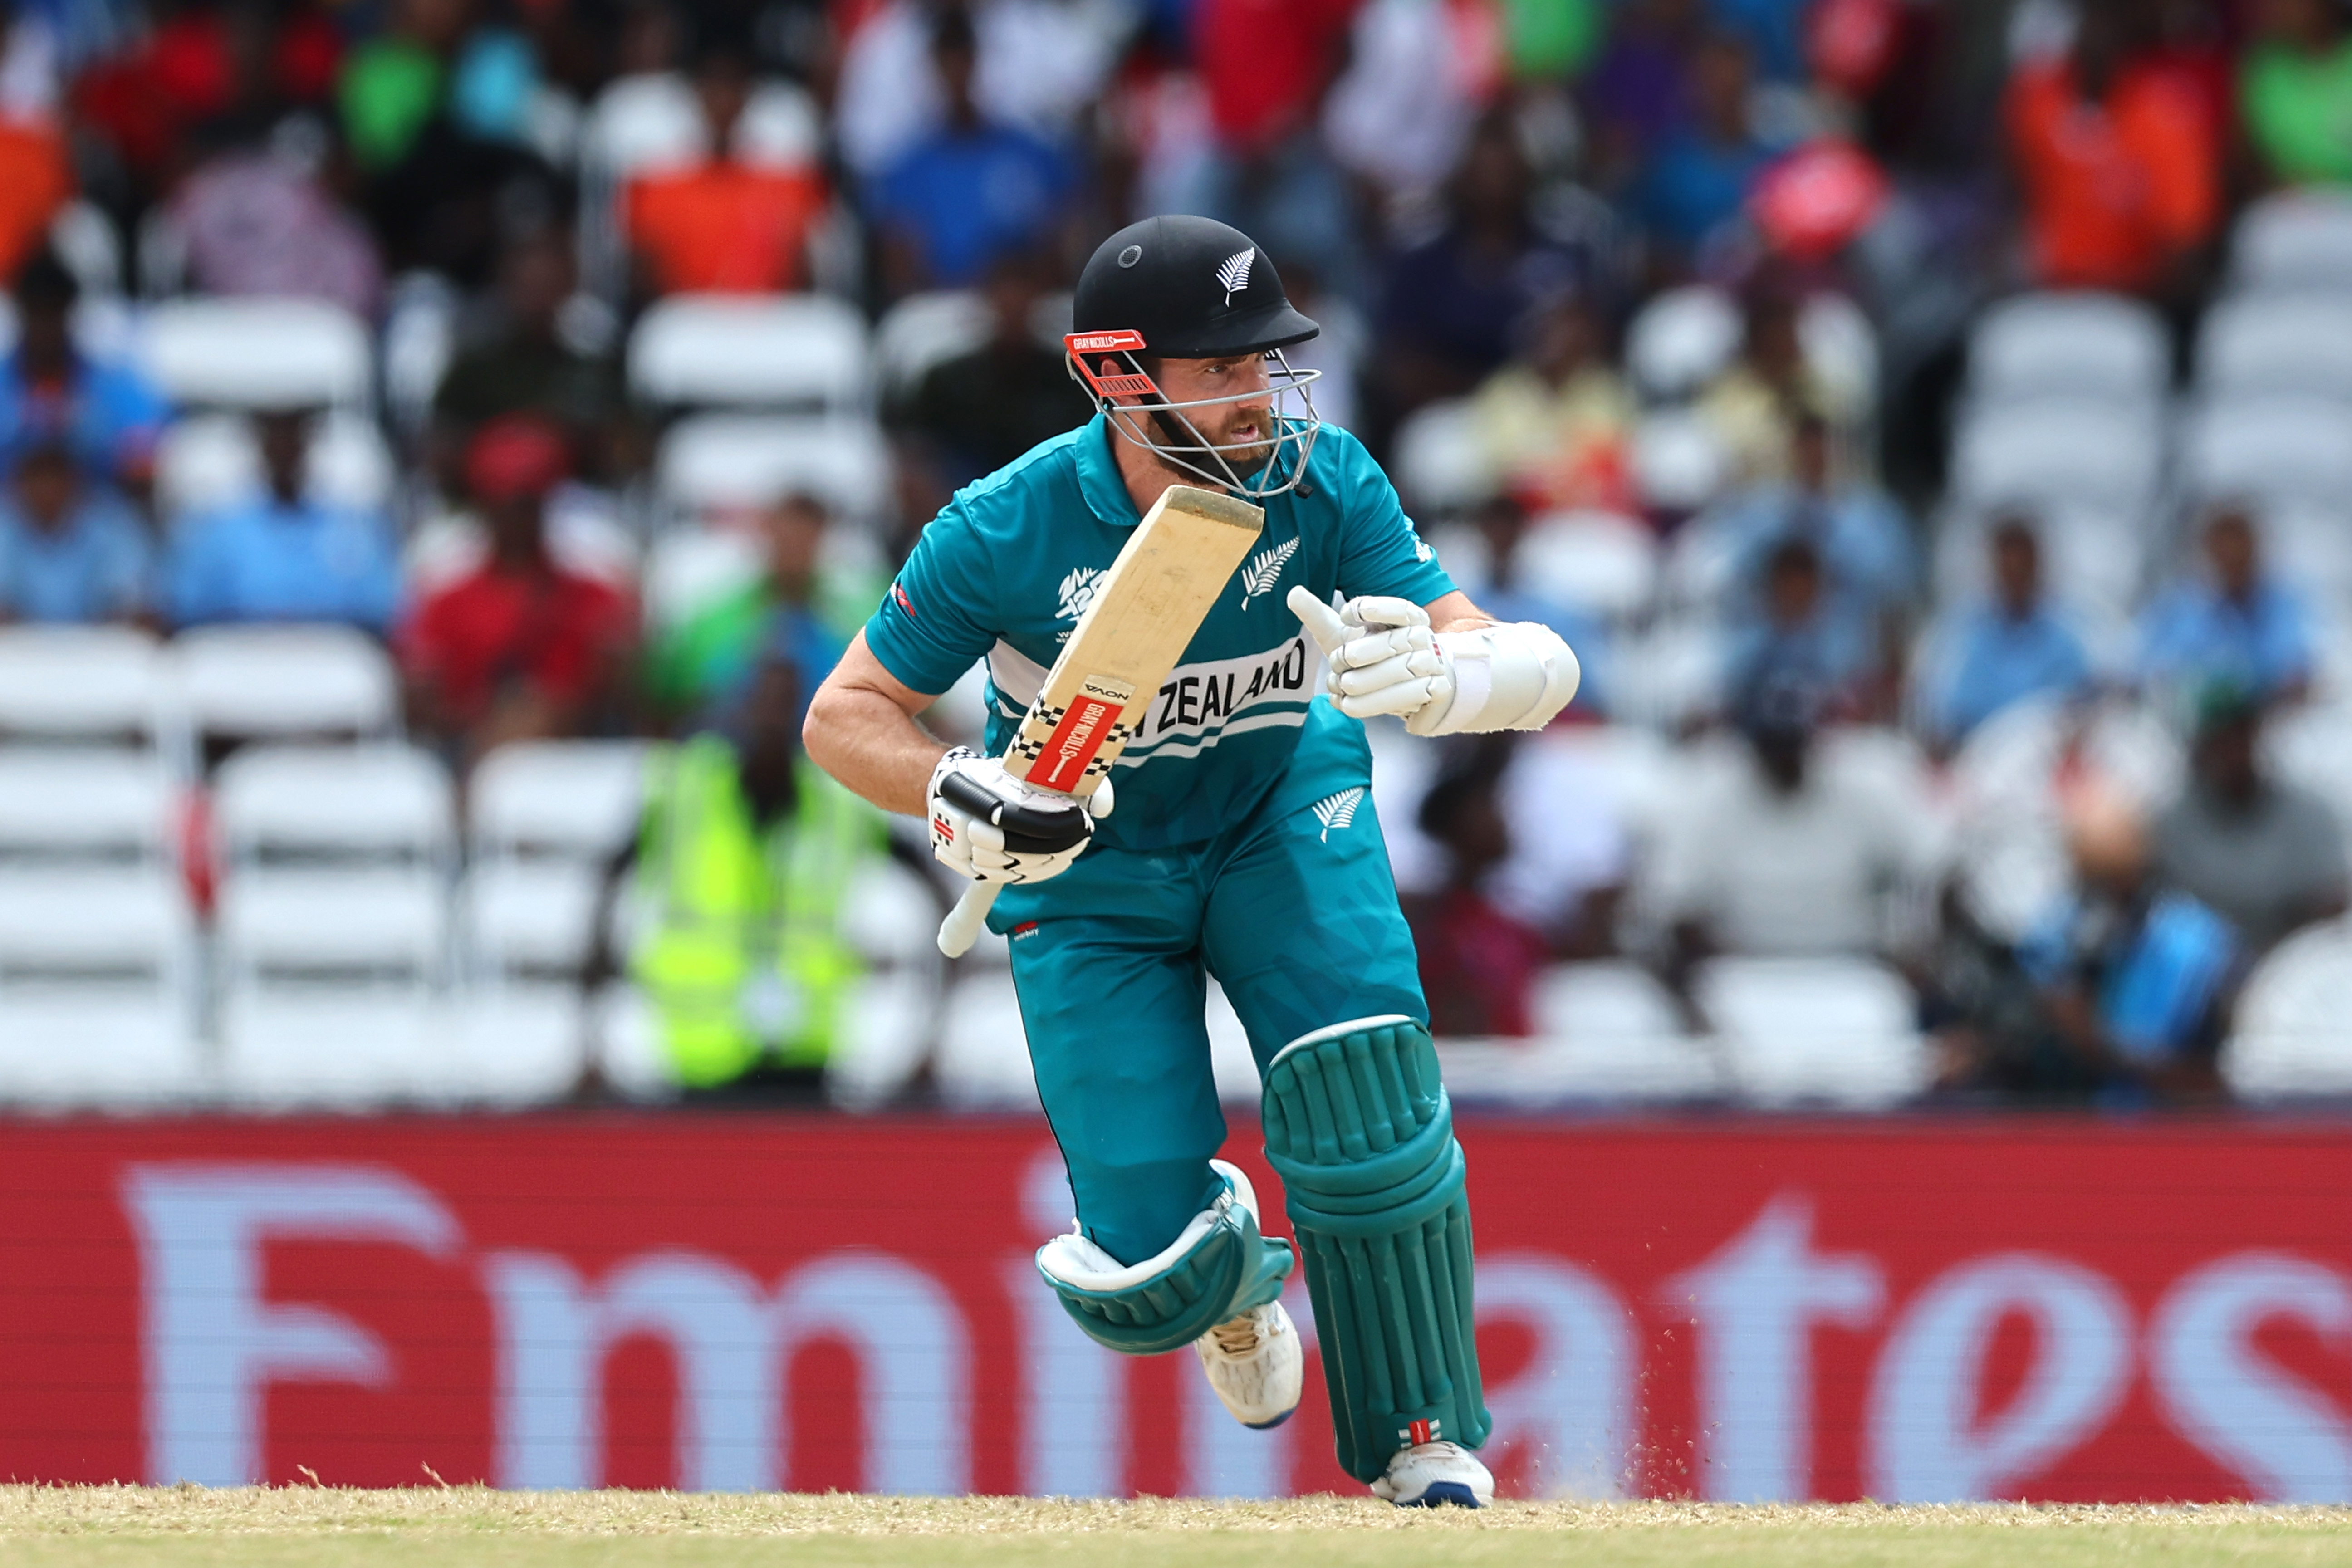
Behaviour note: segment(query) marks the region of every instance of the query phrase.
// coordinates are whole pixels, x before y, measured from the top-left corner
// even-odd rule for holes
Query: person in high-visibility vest
[[[626,968],[651,1008],[674,1076],[688,1090],[747,1082],[814,1089],[841,1037],[844,1002],[863,971],[859,957],[836,929],[844,897],[862,861],[886,851],[882,816],[811,764],[799,746],[800,678],[789,658],[772,657],[758,667],[723,730],[704,731],[655,756],[641,834],[614,872],[633,862],[640,916]]]

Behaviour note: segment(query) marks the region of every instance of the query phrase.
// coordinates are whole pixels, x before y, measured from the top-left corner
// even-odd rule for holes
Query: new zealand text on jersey
[[[1155,754],[1196,755],[1224,733],[1301,724],[1314,689],[1304,634],[1275,648],[1236,658],[1181,666],[1158,691],[1127,754],[1139,762]]]

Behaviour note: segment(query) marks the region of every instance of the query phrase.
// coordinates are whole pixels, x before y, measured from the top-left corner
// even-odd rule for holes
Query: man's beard
[[[1153,410],[1152,419],[1164,442],[1187,459],[1206,467],[1221,459],[1238,476],[1247,478],[1264,468],[1274,454],[1275,443],[1270,437],[1274,419],[1269,405],[1248,411],[1259,430],[1270,437],[1244,447],[1218,447],[1209,450],[1201,449],[1217,438],[1206,431],[1198,431],[1174,412],[1167,409]],[[1237,421],[1241,411],[1231,416]]]

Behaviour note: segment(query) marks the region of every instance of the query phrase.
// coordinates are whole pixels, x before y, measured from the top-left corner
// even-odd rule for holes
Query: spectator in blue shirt
[[[1912,597],[1917,575],[1916,552],[1906,516],[1891,497],[1872,486],[1843,480],[1836,472],[1834,435],[1828,422],[1816,412],[1800,414],[1790,447],[1790,478],[1786,483],[1766,483],[1731,500],[1709,524],[1719,531],[1740,584],[1759,583],[1762,564],[1781,542],[1799,536],[1810,540],[1821,553],[1831,592],[1841,612],[1872,621],[1901,609]]]
[[[183,523],[168,567],[168,610],[175,626],[238,621],[329,621],[352,624],[382,636],[388,631],[400,607],[402,574],[390,521],[380,513],[325,504],[304,493],[310,416],[307,411],[272,411],[256,421],[267,483],[265,494]]]
[[[26,264],[14,288],[19,335],[15,349],[0,361],[0,469],[10,470],[30,447],[47,442],[63,442],[93,480],[120,486],[143,500],[151,479],[154,451],[170,413],[162,394],[131,366],[91,359],[75,344],[70,322],[79,289],[71,272],[46,250]]]
[[[2213,513],[2201,536],[2207,573],[2166,590],[2147,610],[2141,624],[2140,673],[2150,684],[2173,692],[2196,692],[2217,683],[2234,684],[2267,702],[2301,696],[2309,687],[2314,661],[2313,638],[2304,601],[2294,590],[2265,573],[2254,521],[2246,509],[2231,505]]]
[[[63,442],[52,441],[30,447],[17,461],[9,490],[0,500],[0,617],[39,623],[91,623],[144,618],[149,611],[153,553],[144,526],[132,510],[112,491],[89,484]]]
[[[1819,694],[1825,716],[1848,719],[1874,715],[1882,706],[1883,650],[1874,624],[1840,609],[1828,589],[1821,553],[1810,538],[1788,538],[1774,549],[1765,565],[1759,614],[1731,632],[1723,689],[1733,694],[1780,688],[1801,689]]]
[[[2040,1068],[2031,1087],[2048,1091],[2085,1091],[2111,1104],[2206,1099],[2218,1093],[2215,1062],[2244,963],[2242,943],[2225,921],[2188,893],[2162,890],[2155,884],[2147,825],[2136,806],[2094,791],[2071,809],[2067,836],[2079,889],[2062,900],[2020,947],[2019,961],[2040,994],[2043,1022]]]
[[[1989,600],[1942,616],[1931,631],[1917,689],[1922,723],[1931,742],[1942,750],[1955,747],[1986,719],[2018,701],[2042,695],[2067,697],[2083,691],[2092,680],[2092,664],[2082,639],[2044,596],[2040,541],[2028,518],[2013,514],[1998,518],[1990,532],[1992,591]]]
[[[977,285],[998,258],[1044,245],[1067,215],[1078,180],[1071,161],[1063,152],[1025,130],[987,121],[973,97],[977,45],[971,16],[960,7],[941,9],[934,23],[932,53],[948,103],[943,125],[908,152],[877,181],[869,203],[883,235],[886,281],[893,294]]]
[[[1691,59],[1690,77],[1694,114],[1689,122],[1674,127],[1654,145],[1632,193],[1634,212],[1664,248],[1686,259],[1696,254],[1739,216],[1759,178],[1776,155],[1753,132],[1748,112],[1752,77],[1748,47],[1734,34],[1715,34],[1704,40]]]

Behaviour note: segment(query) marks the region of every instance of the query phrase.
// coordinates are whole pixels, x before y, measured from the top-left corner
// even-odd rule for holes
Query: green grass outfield
[[[1481,1512],[1396,1510],[1369,1500],[1322,1498],[1275,1503],[1085,1502],[998,1499],[938,1500],[807,1495],[718,1496],[646,1492],[511,1494],[471,1489],[399,1490],[0,1487],[0,1563],[15,1568],[227,1564],[313,1568],[624,1565],[886,1564],[1036,1568],[1117,1563],[1149,1568],[1442,1568],[1453,1564],[1688,1565],[1885,1564],[1918,1568],[1983,1564],[2352,1564],[2352,1510],[2256,1507],[1735,1507],[1691,1504],[1507,1504]]]

